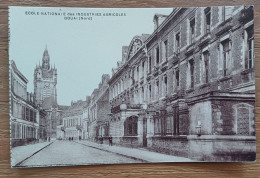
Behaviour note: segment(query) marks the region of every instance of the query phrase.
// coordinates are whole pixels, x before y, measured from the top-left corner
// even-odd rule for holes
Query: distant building
[[[56,88],[57,82],[57,70],[55,67],[51,67],[50,64],[50,57],[47,48],[47,46],[43,54],[42,60],[42,64],[37,65],[34,71],[34,90],[36,102],[36,104],[47,112],[47,116],[46,125],[47,137],[56,138],[56,127],[58,123],[59,114],[61,113],[63,107],[59,107],[58,103],[57,102],[57,92]]]
[[[221,7],[175,8],[168,17],[158,14],[154,15],[155,31],[150,35],[141,35],[133,38],[128,48],[124,47],[122,61],[117,63],[117,67],[112,69],[112,76],[109,82],[111,110],[110,124],[110,133],[113,137],[113,142],[122,145],[147,147],[149,149],[199,160],[255,160],[255,117],[254,113],[255,95],[254,49],[254,32],[253,7],[249,6]]]
[[[34,141],[38,141],[40,139],[46,139],[46,134],[45,136],[46,131],[45,122],[46,113],[39,108],[36,104],[34,94],[27,92],[27,85],[28,81],[24,75],[19,71],[14,61],[11,61],[10,68],[10,95],[11,95],[10,99],[11,109],[10,107],[11,129],[11,146],[17,146]]]
[[[67,139],[71,138],[76,139],[83,139],[84,135],[83,130],[83,108],[88,104],[87,101],[79,100],[74,102],[72,101],[70,106],[62,111],[62,113],[60,116],[61,122],[62,120],[61,125],[58,125],[57,128],[57,139]]]
[[[48,52],[47,47],[46,48],[44,51],[42,59],[42,65],[37,65],[34,71],[34,90],[37,104],[38,104],[42,105],[45,99],[50,98],[52,99],[54,103],[57,103],[57,94],[56,90],[57,80],[57,70],[55,67],[51,67],[50,64],[50,57]]]
[[[91,101],[91,97],[89,96],[87,96],[86,99],[87,104],[83,107],[83,139],[89,139],[89,119],[88,108],[89,106]]]
[[[102,76],[102,80],[99,85],[93,92],[91,96],[90,102],[88,106],[85,110],[85,113],[89,114],[88,115],[88,122],[87,120],[88,126],[88,137],[90,140],[94,140],[99,137],[107,137],[109,134],[109,116],[110,112],[109,95],[109,88],[108,83],[107,83],[110,78],[111,77],[107,74],[103,74]]]

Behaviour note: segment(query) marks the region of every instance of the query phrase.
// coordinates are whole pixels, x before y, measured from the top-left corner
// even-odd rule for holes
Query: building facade
[[[46,48],[44,51],[42,59],[42,64],[37,65],[34,71],[34,90],[37,104],[38,104],[42,105],[45,99],[50,98],[52,98],[53,101],[57,103],[57,95],[56,91],[57,79],[57,70],[55,67],[51,67],[50,64],[50,57],[48,52],[47,47]]]
[[[27,85],[28,81],[24,75],[19,71],[14,61],[11,61],[10,68],[10,102],[11,106],[10,110],[11,136],[11,147],[23,145],[29,143],[33,141],[37,141],[40,139],[45,139],[46,137],[44,133],[46,132],[45,121],[46,113],[39,108],[36,104],[35,100],[35,96],[31,93],[27,93]]]
[[[110,109],[109,98],[109,87],[108,83],[107,83],[110,78],[111,77],[107,74],[103,74],[102,77],[101,81],[99,84],[98,88],[95,89],[90,97],[90,102],[88,106],[83,113],[87,113],[88,115],[86,119],[88,124],[87,123],[88,135],[88,139],[93,140],[91,141],[97,140],[98,137],[108,137],[109,135],[109,116],[111,108]]]
[[[83,139],[84,135],[83,128],[83,108],[89,103],[86,101],[80,100],[73,102],[72,100],[71,105],[67,109],[63,110],[60,116],[61,118],[61,124],[59,125],[57,125],[57,139],[63,139],[67,140],[71,138],[76,139]]]
[[[110,128],[110,133],[113,137],[113,142],[120,145],[124,145],[133,147],[142,146],[152,150],[187,157],[198,160],[213,160],[217,161],[226,160],[255,160],[255,120],[254,111],[255,95],[254,60],[254,32],[253,7],[249,6],[221,7],[175,8],[169,16],[155,14],[154,18],[155,30],[151,35],[145,35],[135,36],[128,47],[123,47],[122,61],[118,62],[116,68],[112,69],[112,76],[109,82],[109,100],[111,105]]]
[[[37,105],[47,112],[46,124],[47,130],[46,128],[47,134],[46,132],[47,137],[54,138],[56,138],[56,128],[58,124],[58,120],[59,116],[62,111],[61,107],[57,104],[57,93],[56,89],[57,81],[57,69],[54,67],[56,66],[52,67],[50,65],[50,56],[46,47],[43,54],[42,60],[42,64],[37,65],[34,71],[34,91]]]

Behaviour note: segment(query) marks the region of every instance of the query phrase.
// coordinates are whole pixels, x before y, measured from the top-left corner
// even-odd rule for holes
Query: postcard
[[[254,19],[253,6],[236,6],[149,8],[82,8],[48,7],[9,7],[9,34],[10,134],[11,168],[106,164],[147,163],[168,162],[222,162],[255,161],[256,157],[255,110],[255,86]]]

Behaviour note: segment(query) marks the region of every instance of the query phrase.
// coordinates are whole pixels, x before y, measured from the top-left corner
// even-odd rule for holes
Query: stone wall
[[[254,161],[255,159],[255,151],[256,153],[255,146],[255,137],[249,136],[243,136],[245,137],[237,136],[223,136],[212,135],[208,136],[188,136],[190,150],[189,153],[189,158],[196,160],[205,161]]]
[[[163,137],[159,137],[153,136],[155,137],[149,137],[147,140],[147,148],[154,151],[161,153],[165,153],[167,154],[185,157],[188,157],[189,153],[189,146],[187,138],[184,136],[173,136]]]

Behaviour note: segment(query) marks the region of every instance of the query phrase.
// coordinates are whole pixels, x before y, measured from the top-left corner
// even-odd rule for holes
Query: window
[[[204,75],[206,76],[202,78],[206,79],[204,80],[206,84],[207,83],[209,82],[209,52],[207,51],[203,53],[203,57],[204,61],[203,62],[204,67],[202,68],[204,68],[203,75]]]
[[[149,98],[151,102],[152,96],[152,89],[150,88],[152,88],[150,84],[149,85]]]
[[[144,100],[144,87],[142,87],[141,90],[142,94],[141,92],[142,97],[141,95],[142,101],[143,104]]]
[[[22,119],[25,120],[26,120],[26,110],[24,106],[22,106]]]
[[[237,135],[243,135],[247,136],[251,135],[255,135],[255,124],[253,118],[254,120],[254,107],[251,105],[244,103],[240,103],[233,106],[234,112],[235,114],[236,112],[235,119],[235,130]]]
[[[174,126],[173,121],[173,116],[167,116],[166,119],[166,133],[165,131],[166,135],[173,135],[174,133],[174,129],[173,124]]]
[[[223,75],[226,76],[227,76],[228,66],[230,55],[229,39],[227,39],[222,42],[223,52],[222,56],[223,62]]]
[[[137,129],[138,125],[137,127],[138,118],[136,116],[132,116],[128,118],[127,118],[124,123],[124,132],[125,136],[137,136]]]
[[[205,29],[205,34],[210,32],[211,18],[211,13],[210,8],[206,8],[205,11],[205,23],[204,21],[205,27],[204,26]]]
[[[161,121],[160,117],[155,117],[154,120],[154,134],[157,135],[161,135],[162,134],[161,129]]]
[[[161,60],[165,61],[167,59],[168,49],[168,40],[165,40],[162,45],[162,51],[163,59]]]
[[[137,66],[137,74],[136,79],[138,82],[139,78],[139,66]]]
[[[15,138],[15,131],[16,133],[15,128],[15,123],[12,122],[11,132],[12,138],[12,139]]]
[[[179,135],[179,110],[178,106],[175,106],[173,109],[173,123],[174,131],[174,135]]]
[[[135,69],[134,67],[131,71],[132,86],[135,82]]]
[[[173,113],[169,114],[168,112],[168,115],[166,110],[161,110],[160,115],[158,112],[154,118],[154,134],[157,135],[165,136],[170,135],[179,135],[179,115],[178,106],[175,106],[173,109]]]
[[[151,72],[152,64],[151,56],[149,56],[149,65],[148,72],[150,73]]]
[[[124,89],[124,81],[125,80],[121,79],[121,93]]]
[[[30,112],[29,114],[29,108],[26,107],[26,120],[27,120],[31,119],[29,117]]]
[[[237,120],[237,134],[240,135],[249,135],[249,110],[248,108],[244,108],[240,107],[242,108],[237,108],[238,117]]]
[[[176,69],[175,77],[176,79],[176,86],[179,87],[179,69]]]
[[[30,121],[33,122],[34,120],[33,116],[34,118],[33,110],[30,109],[29,111],[30,113]]]
[[[190,43],[191,45],[194,41],[195,39],[195,19],[194,17],[191,21],[190,19],[190,34],[189,35],[190,39]]]
[[[156,83],[156,98],[159,97],[159,80],[157,80]]]
[[[159,47],[160,46],[156,47],[156,64],[159,64],[159,59],[160,61],[159,56]]]
[[[252,24],[250,27],[246,29],[245,33],[246,47],[245,65],[245,69],[249,69],[253,68],[254,64],[254,27]]]
[[[177,32],[175,36],[175,52],[178,54],[180,51],[179,52],[180,48],[180,32]]]
[[[223,8],[223,21],[225,21],[231,17],[232,15],[233,6],[226,6],[224,7]]]
[[[163,82],[163,95],[166,96],[167,94],[167,77],[168,76],[164,75]]]
[[[190,88],[194,88],[194,61],[192,58],[189,62],[189,66],[190,80]]]
[[[52,129],[56,129],[55,121],[52,121]]]
[[[144,76],[145,63],[145,61],[143,61],[142,64],[142,76]]]

